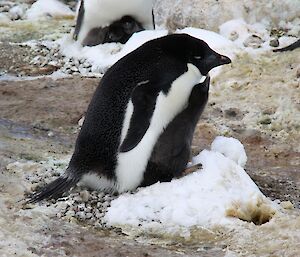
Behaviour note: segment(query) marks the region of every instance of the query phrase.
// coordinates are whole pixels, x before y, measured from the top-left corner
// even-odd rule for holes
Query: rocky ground
[[[17,202],[27,191],[33,189],[24,180],[24,169],[27,175],[50,160],[57,160],[63,168],[73,149],[78,130],[78,122],[84,114],[92,94],[98,83],[100,78],[89,78],[75,75],[65,78],[55,79],[46,76],[59,68],[55,66],[31,62],[37,54],[36,50],[20,44],[30,39],[39,39],[43,37],[56,37],[55,33],[70,31],[71,20],[55,20],[47,24],[41,23],[37,27],[26,21],[1,27],[0,44],[0,72],[14,76],[0,75],[0,195],[0,255],[8,256],[98,256],[233,256],[237,253],[241,256],[299,256],[300,209],[300,106],[299,49],[292,52],[276,53],[269,52],[259,56],[241,55],[217,77],[213,80],[209,102],[196,130],[193,146],[193,150],[195,154],[208,146],[217,135],[225,135],[237,137],[245,146],[248,157],[246,170],[264,194],[274,200],[278,198],[286,209],[287,216],[276,223],[258,227],[249,223],[251,233],[243,236],[241,232],[224,231],[210,232],[197,230],[189,240],[175,237],[165,238],[161,235],[132,233],[112,228],[95,227],[74,216],[64,220],[51,203],[46,213],[43,207],[27,209]],[[18,78],[19,75],[31,76],[30,79]],[[24,164],[15,166],[16,161]],[[46,50],[42,55],[48,55]]]

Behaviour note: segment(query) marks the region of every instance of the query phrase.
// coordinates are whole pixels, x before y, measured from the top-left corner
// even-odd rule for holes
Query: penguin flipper
[[[66,192],[69,190],[79,182],[79,178],[72,178],[65,176],[61,176],[38,191],[32,194],[29,198],[26,203],[35,203],[45,199],[49,199],[53,198],[56,199],[62,196],[64,192]]]
[[[78,15],[76,20],[75,31],[74,29],[73,39],[77,41],[79,32],[80,32],[80,29],[83,21],[84,11],[84,0],[81,0],[80,6],[79,8]]]
[[[127,152],[135,148],[142,139],[149,127],[150,123],[155,107],[156,103],[156,99],[158,95],[159,91],[154,87],[149,86],[149,80],[141,83],[133,90],[131,100],[134,107],[133,113],[130,122],[129,128],[126,136],[120,147],[120,152]]]

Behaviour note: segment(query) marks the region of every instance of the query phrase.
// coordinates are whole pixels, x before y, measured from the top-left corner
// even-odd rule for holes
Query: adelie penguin
[[[28,202],[35,202],[47,198],[57,198],[74,186],[80,181],[93,189],[120,193],[134,189],[143,183],[146,169],[155,145],[163,132],[174,119],[179,114],[187,107],[193,90],[201,83],[207,84],[208,72],[215,67],[230,63],[230,59],[213,51],[205,42],[185,34],[174,34],[149,41],[121,59],[106,72],[95,92],[87,111],[83,125],[77,139],[74,152],[65,173],[57,179],[32,195]],[[150,184],[160,180],[156,177]]]
[[[108,43],[113,42],[119,42],[123,44],[126,43],[133,34],[133,33],[138,32],[144,30],[144,29],[140,23],[130,16],[124,16],[119,20],[112,23],[111,25],[104,27],[95,28],[89,31],[89,32],[85,38],[82,43],[83,46],[94,46],[100,44]]]
[[[135,26],[130,29],[123,30],[123,34],[130,32],[130,35],[138,31],[146,29],[154,29],[155,27],[153,9],[152,10],[154,0],[129,0],[125,1],[121,0],[81,0],[79,6],[73,38],[78,41],[84,46],[88,46],[105,43],[105,36],[110,25],[114,23],[121,23],[125,24],[122,19],[126,16],[129,16],[139,28],[137,31]],[[118,40],[113,40],[113,42],[122,42]]]

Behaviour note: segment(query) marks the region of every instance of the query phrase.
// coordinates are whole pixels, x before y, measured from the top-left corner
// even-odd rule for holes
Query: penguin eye
[[[203,58],[200,56],[194,56],[194,59],[199,60]]]

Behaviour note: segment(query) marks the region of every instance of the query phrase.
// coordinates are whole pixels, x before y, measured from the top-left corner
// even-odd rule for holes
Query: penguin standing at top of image
[[[206,81],[209,71],[215,67],[230,63],[230,59],[213,51],[204,41],[195,38],[186,34],[174,34],[149,41],[121,59],[106,72],[95,92],[87,111],[83,125],[77,139],[74,152],[65,173],[57,179],[32,195],[28,202],[35,202],[47,198],[57,198],[77,184],[79,181],[93,189],[120,193],[134,189],[142,184],[147,166],[156,143],[160,136],[177,115],[187,107],[194,87]],[[159,178],[150,182],[156,183]],[[166,139],[166,144],[171,143]]]
[[[134,21],[136,26],[131,26],[126,32],[127,34],[130,30],[131,35],[136,32],[146,29],[154,29],[155,27],[153,12],[153,4],[154,0],[129,0],[125,1],[121,0],[81,0],[79,6],[73,38],[81,43],[83,46],[88,45],[88,46],[92,45],[105,43],[104,39],[105,37],[105,33],[111,24],[116,22],[121,23],[126,27],[129,24],[121,19],[125,16],[129,16]],[[100,33],[100,37],[95,42],[95,38]],[[121,42],[117,40],[113,42]]]

